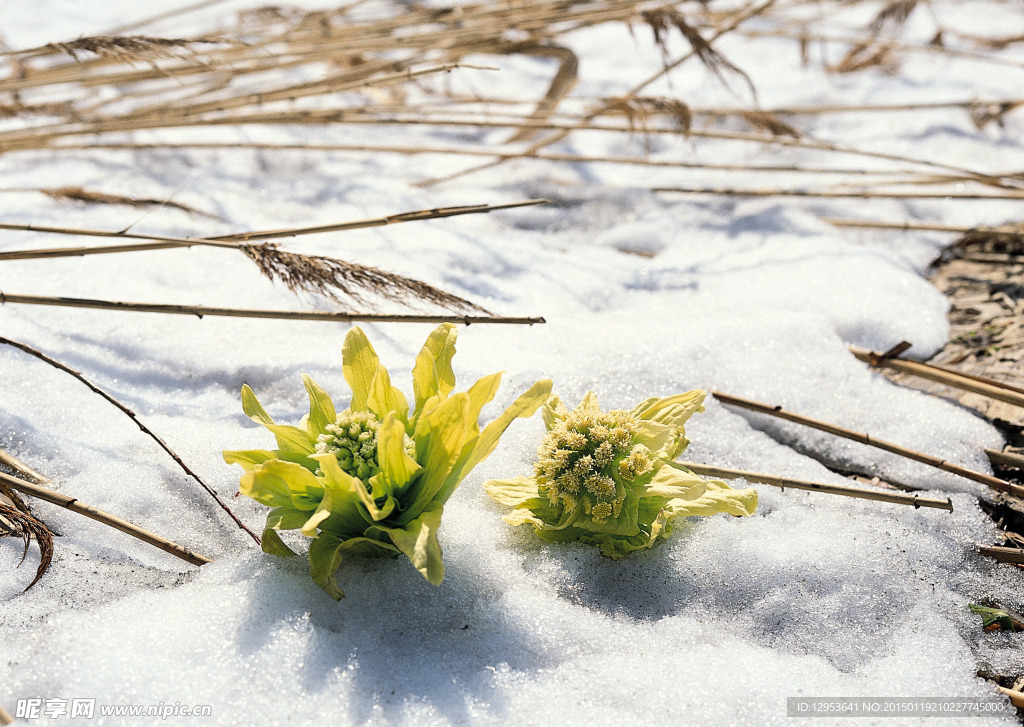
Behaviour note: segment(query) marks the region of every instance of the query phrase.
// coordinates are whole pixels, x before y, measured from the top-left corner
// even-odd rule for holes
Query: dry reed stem
[[[1024,237],[1024,227],[1014,226],[972,227],[927,223],[878,221],[825,217],[824,221],[837,227],[850,228],[875,229],[905,231],[928,231],[967,234],[1003,235],[1018,239]]]
[[[53,534],[45,524],[30,514],[0,502],[0,520],[6,520],[12,522],[19,530],[23,540],[24,550],[19,566],[23,563],[27,555],[31,539],[35,539],[40,551],[40,561],[34,578],[23,591],[27,591],[38,582],[48,569],[51,563],[53,554]],[[4,487],[10,487],[9,483],[3,481]]]
[[[406,155],[432,154],[494,157],[494,151],[469,148],[385,145],[309,144],[238,142],[182,142],[136,143],[126,142],[82,145],[64,144],[53,148],[83,150],[136,150],[181,149],[197,150],[212,149],[240,149],[282,151],[391,153]],[[897,177],[912,173],[899,170],[872,170],[850,167],[833,168],[790,165],[758,165],[691,162],[621,156],[602,156],[547,152],[528,154],[520,158],[544,161],[599,163],[748,172],[774,172],[798,174]],[[935,184],[970,180],[962,176],[918,177],[890,182],[894,184]]]
[[[754,411],[790,421],[886,451],[949,472],[985,485],[993,489],[1012,494],[1018,497],[1024,497],[1024,487],[1012,484],[994,476],[972,470],[940,458],[905,447],[872,437],[867,434],[841,427],[816,419],[785,410],[780,406],[774,406],[712,390],[712,395],[722,403]]]
[[[681,187],[654,187],[650,191],[658,193],[675,193],[684,194],[747,197],[788,197],[852,199],[944,199],[977,200],[992,199],[996,200],[1017,199],[1024,199],[1024,191],[1012,193],[1011,192],[992,194],[949,192],[918,192],[859,190],[820,190],[773,188],[749,189],[698,187],[687,188]]]
[[[400,315],[319,311],[294,311],[226,308],[191,305],[157,304],[12,294],[0,291],[0,304],[21,304],[183,315],[195,316],[201,318],[205,316],[268,319],[347,322],[441,323],[448,322],[467,325],[486,324],[534,325],[546,323],[544,317],[518,317],[478,316],[457,314],[443,315]]]
[[[1001,686],[997,686],[998,691],[1006,695],[1009,699],[1012,705],[1018,709],[1024,709],[1024,692],[1006,688]]]
[[[13,724],[14,720],[8,712],[0,705],[0,725],[6,725]]]
[[[128,534],[192,564],[200,566],[212,560],[176,543],[99,509],[83,503],[77,499],[63,494],[0,472],[0,482],[24,494],[38,498],[85,516]]]
[[[1024,455],[1019,454],[1012,452],[1001,451],[988,448],[983,449],[992,464],[1012,467],[1024,469]]]
[[[175,451],[171,449],[167,443],[144,424],[135,413],[110,394],[96,385],[79,372],[56,360],[31,346],[5,337],[0,336],[0,344],[9,345],[44,362],[76,379],[131,419],[141,431],[157,443],[178,465],[185,473],[199,484],[231,518],[237,526],[251,536],[256,543],[260,543],[260,538],[238,518],[214,489],[189,467]],[[3,293],[0,291],[0,303],[3,303]]]
[[[903,373],[928,379],[939,383],[985,396],[1024,408],[1024,395],[997,381],[980,377],[970,376],[929,364],[888,357],[884,354],[855,346],[849,346],[849,350],[859,359],[879,368],[887,368]]]
[[[42,484],[49,483],[49,479],[10,453],[0,449],[0,464],[16,472],[22,478]]]
[[[1001,562],[1015,564],[1020,564],[1024,565],[1024,549],[999,546],[979,546],[979,554],[993,558]]]
[[[683,466],[702,476],[730,479],[746,479],[747,481],[782,488],[800,489],[837,495],[913,506],[940,509],[953,512],[952,500],[940,500],[920,497],[916,495],[893,493],[861,488],[833,485],[735,469],[688,462],[678,462]]]

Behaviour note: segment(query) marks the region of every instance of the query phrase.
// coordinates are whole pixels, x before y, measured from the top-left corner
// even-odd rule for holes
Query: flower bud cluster
[[[377,455],[377,433],[380,423],[376,415],[369,411],[359,412],[346,411],[339,414],[335,423],[326,425],[325,432],[318,437],[315,448],[318,454],[333,453],[336,457],[342,470],[351,475],[365,481],[379,471]]]
[[[572,512],[580,508],[596,522],[619,516],[630,482],[654,469],[646,447],[633,443],[642,426],[635,416],[623,410],[600,412],[580,407],[565,416],[552,427],[540,446],[535,470],[540,491],[546,495],[553,506]]]

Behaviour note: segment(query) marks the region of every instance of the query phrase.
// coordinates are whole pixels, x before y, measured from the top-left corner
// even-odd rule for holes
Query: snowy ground
[[[0,703],[13,713],[17,700],[95,698],[99,704],[211,704],[212,717],[166,721],[185,724],[534,724],[579,723],[787,724],[786,697],[992,697],[993,686],[975,675],[982,664],[1002,673],[1024,672],[1020,635],[986,634],[966,605],[986,596],[1019,607],[1024,576],[977,556],[975,544],[995,542],[995,528],[976,503],[983,487],[866,448],[727,410],[714,402],[688,426],[692,460],[841,484],[847,482],[798,450],[823,453],[954,501],[953,514],[758,486],[761,504],[755,517],[691,520],[660,548],[612,563],[584,546],[550,547],[506,525],[479,485],[485,478],[527,474],[543,429],[539,418],[517,424],[449,502],[441,535],[448,577],[434,589],[403,560],[348,564],[339,577],[348,597],[336,604],[310,582],[304,561],[265,556],[130,422],[75,381],[14,350],[1,349],[0,445],[52,477],[61,490],[203,552],[215,560],[200,570],[79,516],[39,503],[37,512],[60,533],[51,571],[28,593],[36,551],[19,570],[20,542],[0,542]],[[3,188],[77,184],[114,193],[166,197],[217,213],[218,223],[166,209],[139,222],[137,231],[196,235],[329,222],[437,206],[549,197],[556,205],[304,239],[290,249],[334,255],[419,277],[507,315],[543,315],[542,327],[476,326],[461,330],[455,371],[462,385],[495,370],[507,371],[498,404],[508,403],[536,378],[549,377],[570,403],[592,388],[609,407],[700,387],[768,401],[987,471],[982,449],[1002,444],[997,430],[951,403],[895,386],[851,357],[846,344],[884,349],[905,338],[925,357],[946,341],[946,302],[922,275],[948,236],[835,230],[821,216],[995,225],[1020,214],[1012,202],[781,201],[654,194],[652,186],[775,185],[758,174],[518,161],[436,187],[413,186],[474,162],[449,158],[297,152],[104,151],[0,155]],[[340,353],[346,325],[179,317],[5,305],[0,308],[0,331],[70,364],[129,404],[220,492],[234,492],[239,472],[223,464],[219,452],[271,443],[241,412],[238,389],[247,382],[279,421],[296,422],[306,409],[301,372],[344,400]],[[3,262],[3,292],[246,307],[299,307],[293,296],[229,251],[196,249],[44,262]],[[895,102],[1006,97],[1021,89],[1024,68],[930,54],[911,55],[897,77],[874,71],[842,77],[800,66],[795,44],[728,36],[718,48],[750,74],[764,106],[826,102]],[[962,109],[905,115],[806,117],[799,123],[814,137],[989,170],[1024,167],[1021,116],[979,132]],[[11,48],[89,35],[181,3],[80,3],[67,0],[4,0],[0,31]],[[605,25],[566,38],[581,57],[578,97],[619,94],[662,62],[645,34]],[[0,191],[0,221],[118,229],[136,221],[138,209],[60,205],[39,195]],[[828,156],[777,147],[657,138],[656,158],[817,165]],[[1024,15],[1003,3],[935,3],[942,22],[991,34],[1021,33]],[[401,387],[430,325],[364,327]],[[749,103],[740,86],[730,93],[694,64],[653,90],[701,105]],[[370,141],[387,130],[307,129],[224,132],[225,138],[304,142]],[[507,85],[534,96],[554,67],[543,59],[482,57]],[[588,154],[637,153],[643,140],[578,133],[558,150]],[[147,34],[185,35],[245,4],[235,1],[195,16],[195,26],[147,27]],[[0,250],[72,243],[28,233],[2,233]],[[240,497],[231,504],[254,528],[263,525],[263,508]],[[460,70],[452,82],[484,89],[495,72]],[[934,16],[918,12],[910,35],[928,41]],[[876,7],[849,11],[850,27],[862,27]],[[971,724],[1013,724],[1008,716],[974,719]]]

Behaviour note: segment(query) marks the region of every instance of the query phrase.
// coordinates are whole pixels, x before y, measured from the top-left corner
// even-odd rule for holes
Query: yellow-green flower
[[[552,542],[580,541],[598,545],[605,556],[617,559],[632,551],[649,548],[671,532],[673,517],[725,512],[739,516],[754,514],[758,495],[753,489],[733,490],[723,482],[705,480],[674,461],[688,444],[683,426],[692,414],[703,409],[704,391],[696,390],[670,397],[646,399],[631,410],[601,411],[595,394],[589,391],[576,409],[571,412],[554,396],[544,406],[543,414],[548,433],[539,447],[534,476],[484,482],[485,489],[496,502],[515,508],[504,519],[512,525],[532,524],[538,536]]]
[[[327,393],[307,376],[303,376],[311,408],[298,427],[274,423],[247,385],[241,389],[244,413],[276,435],[278,450],[224,451],[225,462],[243,466],[240,492],[272,508],[262,537],[264,551],[282,556],[295,554],[279,537],[278,530],[298,529],[310,539],[309,556],[312,579],[336,600],[344,596],[334,576],[346,554],[405,556],[435,586],[443,580],[444,570],[437,535],[444,504],[464,477],[493,451],[501,435],[515,418],[530,416],[550,395],[551,381],[539,381],[481,431],[478,421],[482,407],[495,397],[502,374],[481,377],[468,391],[453,393],[455,378],[451,363],[455,351],[456,333],[454,325],[446,323],[431,332],[412,369],[414,400],[412,410],[404,394],[391,384],[389,374],[361,329],[352,328],[343,345],[343,373],[352,390],[350,406],[339,414]]]

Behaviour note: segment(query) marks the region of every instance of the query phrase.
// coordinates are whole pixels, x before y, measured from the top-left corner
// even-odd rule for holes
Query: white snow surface
[[[870,470],[954,502],[954,513],[762,487],[755,517],[690,519],[661,547],[612,562],[590,547],[543,545],[527,528],[511,529],[480,487],[485,478],[527,474],[544,429],[539,417],[513,425],[492,457],[469,476],[447,505],[441,536],[448,576],[433,588],[402,559],[351,561],[338,574],[347,597],[336,604],[310,581],[306,561],[266,556],[131,422],[76,381],[9,347],[1,347],[0,446],[52,477],[60,490],[202,552],[215,561],[199,569],[85,518],[39,502],[34,508],[58,532],[52,569],[25,594],[39,559],[35,547],[19,570],[20,541],[0,540],[0,702],[11,712],[18,699],[95,698],[99,704],[211,704],[212,717],[167,719],[168,724],[268,725],[335,724],[787,724],[786,697],[994,696],[978,669],[1022,673],[1021,634],[986,634],[966,606],[986,596],[1019,607],[1024,575],[977,556],[976,545],[997,542],[996,528],[978,506],[984,487],[853,443],[709,404],[689,425],[686,459],[846,485],[818,460]],[[572,404],[591,388],[609,408],[696,388],[716,389],[784,406],[988,472],[982,448],[1001,446],[1000,434],[965,408],[890,383],[848,354],[848,343],[883,350],[905,338],[923,358],[946,342],[946,300],[923,276],[948,236],[835,230],[820,218],[838,216],[974,225],[1011,220],[1015,202],[736,199],[653,193],[652,186],[773,186],[757,174],[522,160],[432,187],[414,184],[480,162],[473,159],[310,152],[85,150],[0,155],[4,189],[75,184],[115,193],[168,198],[216,213],[220,223],[165,209],[138,222],[136,231],[196,235],[322,223],[431,207],[549,196],[554,205],[289,241],[288,249],[333,255],[421,278],[506,315],[543,315],[546,325],[462,327],[455,364],[460,390],[487,372],[507,372],[487,419],[540,377]],[[279,422],[297,422],[307,409],[300,374],[309,373],[343,405],[348,394],[339,361],[346,324],[185,317],[0,305],[0,333],[38,347],[103,386],[135,411],[222,494],[236,491],[239,471],[222,463],[221,450],[271,446],[272,438],[243,415],[238,390],[247,382]],[[3,292],[244,307],[310,308],[231,251],[192,249],[52,261],[3,262]],[[730,36],[718,48],[750,74],[763,104],[919,101],[1012,96],[1022,87],[1024,68],[927,54],[910,55],[900,74],[828,75],[813,65],[801,69],[794,43]],[[988,170],[1024,165],[1021,116],[978,132],[962,109],[904,114],[801,117],[813,137]],[[4,0],[0,30],[9,47],[22,47],[94,34],[184,3]],[[607,24],[565,38],[581,57],[578,97],[620,94],[662,63],[648,36]],[[2,191],[0,221],[118,229],[137,221],[135,208],[63,206],[39,195]],[[657,137],[651,141],[653,158],[814,165],[837,158],[795,148]],[[496,83],[534,97],[554,67],[543,59],[480,57],[500,71],[458,71],[449,81],[472,90]],[[412,360],[432,325],[364,325],[395,382],[408,390]],[[221,130],[220,139],[302,142],[385,141],[393,129],[304,128]],[[703,105],[750,102],[741,86],[725,90],[696,64],[649,90]],[[1010,35],[1024,20],[1006,4],[938,2],[932,11],[949,24]],[[593,134],[570,135],[557,150],[595,155],[639,152],[643,138]],[[230,1],[145,32],[187,37],[247,4]],[[3,232],[0,250],[79,243],[32,233]],[[231,507],[258,531],[266,509],[244,498],[230,499]],[[911,35],[928,40],[932,15],[917,13]],[[975,718],[970,724],[1014,724],[1009,715]],[[839,157],[841,164],[884,168],[885,162]],[[421,138],[447,140],[464,132],[417,131]],[[96,724],[140,724],[139,718],[97,718]]]

